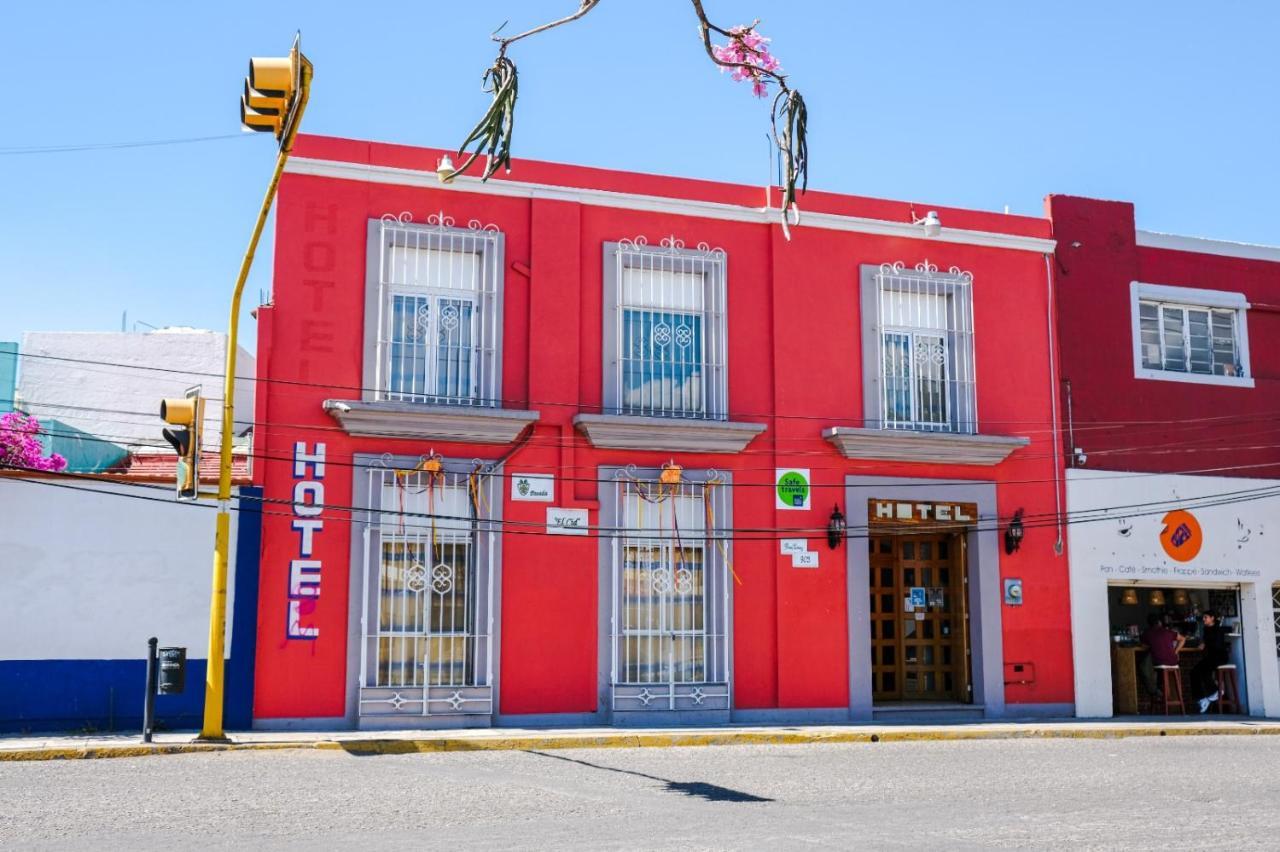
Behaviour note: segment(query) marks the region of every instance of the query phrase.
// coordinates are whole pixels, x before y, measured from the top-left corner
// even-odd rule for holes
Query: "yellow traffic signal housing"
[[[162,430],[162,435],[177,453],[176,492],[179,500],[198,500],[199,482],[199,463],[201,448],[201,434],[204,416],[204,402],[197,387],[188,391],[186,398],[166,398],[161,401],[160,414],[162,419],[179,428],[167,428]]]
[[[247,129],[260,132],[272,132],[277,139],[282,139],[296,104],[300,80],[300,55],[296,44],[287,57],[251,57],[241,102],[241,123]]]

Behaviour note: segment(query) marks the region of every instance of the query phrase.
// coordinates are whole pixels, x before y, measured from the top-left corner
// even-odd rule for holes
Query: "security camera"
[[[1087,463],[1087,455],[1084,450],[1078,447],[1073,450],[1072,456],[1073,458],[1073,466],[1078,467],[1084,467]]]

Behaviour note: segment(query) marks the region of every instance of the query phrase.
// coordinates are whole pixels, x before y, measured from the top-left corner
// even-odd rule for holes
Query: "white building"
[[[1280,667],[1277,663],[1280,605],[1280,482],[1271,480],[1165,474],[1072,470],[1068,472],[1069,545],[1076,710],[1079,717],[1104,717],[1134,710],[1133,680],[1125,677],[1125,655],[1137,650],[1132,633],[1142,629],[1149,612],[1188,618],[1208,606],[1218,610],[1235,634],[1232,655],[1246,712],[1253,716],[1280,717]],[[1196,712],[1190,685],[1183,676],[1188,712]]]
[[[20,348],[17,406],[43,420],[55,420],[62,425],[114,443],[126,449],[167,448],[160,434],[159,402],[164,397],[182,397],[186,389],[199,384],[206,401],[203,439],[206,451],[219,448],[220,406],[227,334],[183,327],[146,332],[27,332]],[[236,435],[242,434],[253,421],[256,361],[242,346],[237,354],[236,413]]]

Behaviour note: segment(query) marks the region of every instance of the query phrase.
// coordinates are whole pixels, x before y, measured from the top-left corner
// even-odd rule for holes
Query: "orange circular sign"
[[[1176,510],[1168,513],[1162,519],[1164,526],[1160,535],[1161,544],[1169,557],[1180,562],[1187,562],[1196,557],[1203,545],[1203,536],[1201,528],[1197,520],[1190,512],[1183,510]]]

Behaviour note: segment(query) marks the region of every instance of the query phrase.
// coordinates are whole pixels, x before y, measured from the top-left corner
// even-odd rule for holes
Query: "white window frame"
[[[1134,375],[1139,379],[1251,388],[1255,386],[1249,356],[1247,312],[1251,306],[1243,293],[1217,290],[1152,284],[1136,281],[1131,281],[1131,329]],[[1158,369],[1144,365],[1142,348],[1140,306],[1145,300],[1173,307],[1207,310],[1226,309],[1235,311],[1236,345],[1243,376],[1229,376]]]
[[[862,340],[864,423],[868,428],[929,434],[960,435],[978,434],[976,347],[974,342],[973,275],[954,266],[944,271],[926,260],[911,268],[900,262],[861,267],[860,298]],[[890,420],[886,397],[886,335],[907,335],[911,342],[913,359],[916,337],[942,338],[946,422],[921,421],[916,415],[918,402],[912,386],[912,420]],[[945,329],[902,321],[885,322],[882,315],[882,301],[885,293],[894,291],[946,297]]]
[[[434,475],[424,469],[432,457],[356,455],[353,475],[354,486],[352,596],[361,603],[353,612],[352,635],[358,657],[355,706],[358,717],[492,715],[495,709],[497,589],[500,585],[501,470],[476,460],[441,459],[441,473]],[[400,604],[384,609],[384,543],[398,543],[428,556],[414,561],[400,589],[391,589]],[[450,661],[459,660],[463,668],[437,667],[430,653],[436,647],[448,649]],[[437,612],[450,614],[447,622],[434,620]],[[456,583],[460,574],[467,578],[461,588]],[[453,618],[460,612],[464,620],[460,626]],[[384,673],[382,651],[387,651]]]
[[[363,400],[483,408],[501,408],[503,234],[494,226],[470,220],[465,227],[455,227],[454,219],[443,212],[429,216],[425,224],[414,224],[411,214],[385,215],[369,222],[363,381]],[[393,305],[397,295],[429,299],[429,311],[422,344],[401,344],[423,346],[426,367],[421,388],[392,390]],[[437,335],[441,299],[471,302],[471,339],[469,359],[469,393],[437,393],[439,377]],[[411,285],[397,279],[389,268],[392,245],[408,248],[471,253],[477,256],[474,279],[458,286]]]
[[[672,236],[661,239],[659,246],[649,246],[645,236],[604,243],[603,342],[604,411],[608,414],[682,420],[722,421],[728,419],[727,378],[727,259],[724,251],[700,242],[695,249],[686,249],[684,242]],[[628,309],[663,312],[678,316],[697,316],[700,320],[699,380],[701,401],[696,408],[675,404],[675,394],[660,393],[635,406],[625,403],[625,357],[621,347],[626,336],[625,313]],[[642,300],[628,299],[625,271],[631,269],[702,276],[702,292],[681,294],[669,292],[662,284],[640,285]],[[661,390],[662,366],[672,369],[681,362],[658,361],[658,385]]]
[[[679,484],[660,485],[663,470],[632,467],[602,470],[602,484],[601,523],[610,533],[602,536],[600,588],[606,609],[601,612],[600,671],[608,673],[606,704],[612,713],[639,712],[726,711],[732,710],[732,546],[732,478],[716,470],[683,470]],[[690,611],[679,602],[695,588],[696,574],[700,574],[700,626],[691,629]],[[664,677],[639,677],[643,661],[653,662],[655,648],[668,654]],[[628,553],[632,548],[661,550],[660,560],[648,562],[629,561]],[[698,571],[682,567],[675,556],[677,550],[700,551]],[[651,609],[636,609],[653,595],[658,603]],[[695,658],[701,678],[687,676]],[[645,623],[628,621],[642,611]],[[632,498],[647,493],[652,500]],[[705,524],[708,510],[712,525]]]

